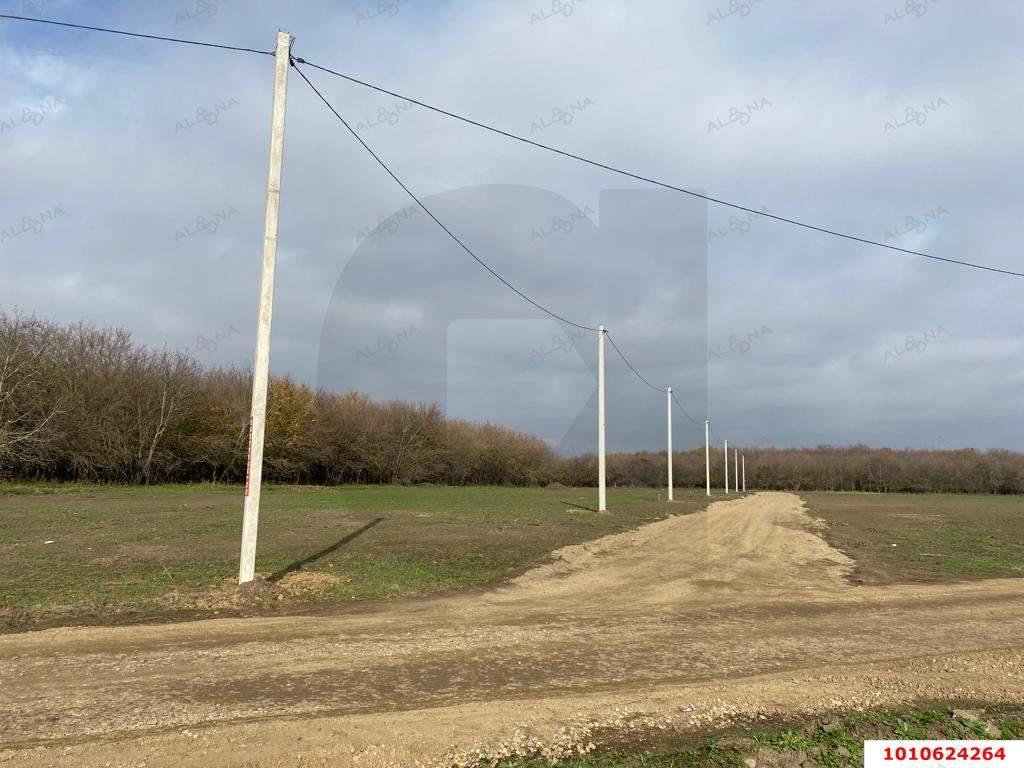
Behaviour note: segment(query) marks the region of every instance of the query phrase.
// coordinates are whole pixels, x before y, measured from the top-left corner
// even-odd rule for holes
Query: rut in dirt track
[[[1020,582],[1007,580],[938,587],[853,587],[843,579],[852,563],[818,537],[797,496],[781,493],[761,493],[735,501],[715,503],[706,512],[664,520],[633,531],[557,551],[551,562],[485,594],[396,604],[356,616],[218,620],[160,626],[63,629],[0,637],[0,744],[23,745],[111,737],[254,719],[389,712],[545,696],[632,693],[665,684],[687,684],[789,670],[1002,648],[1018,645],[1024,629]]]

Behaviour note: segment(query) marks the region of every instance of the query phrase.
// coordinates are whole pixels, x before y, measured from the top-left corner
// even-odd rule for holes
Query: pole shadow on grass
[[[584,509],[598,514],[599,510],[582,504],[571,502],[564,501],[560,500],[562,504],[573,508]]]
[[[342,538],[330,546],[293,563],[274,573],[269,577],[268,581],[277,582],[289,574],[300,570],[306,565],[335,552],[361,535],[385,520],[383,517],[378,517]]]

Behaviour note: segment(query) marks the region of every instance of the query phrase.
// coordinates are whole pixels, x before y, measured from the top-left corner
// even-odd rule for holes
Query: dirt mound
[[[257,573],[252,581],[240,586],[234,577],[227,578],[210,590],[191,593],[174,588],[160,599],[163,605],[181,609],[195,609],[232,611],[251,607],[256,604],[274,601],[303,600],[317,597],[332,587],[344,582],[343,578],[325,573],[297,571],[290,573],[279,579],[273,579],[271,573]]]
[[[279,587],[286,592],[295,595],[308,595],[321,593],[336,585],[344,583],[345,579],[331,574],[314,572],[294,572],[288,574],[278,582]]]

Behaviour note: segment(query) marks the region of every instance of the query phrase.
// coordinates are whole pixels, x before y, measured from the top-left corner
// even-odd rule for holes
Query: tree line
[[[62,325],[45,319],[0,311],[0,479],[79,481],[133,484],[168,482],[244,482],[246,468],[251,372],[236,368],[205,368],[187,353],[138,345],[124,329],[100,328],[84,323]],[[286,376],[271,378],[267,416],[264,477],[268,482],[320,484],[363,483],[417,483],[594,486],[597,478],[597,456],[561,457],[541,438],[496,425],[446,418],[436,404],[375,401],[364,394],[319,391]],[[744,448],[748,488],[758,489],[1002,493],[1024,493],[1024,454],[998,450],[901,450],[824,446],[807,449]],[[610,453],[606,462],[610,486],[664,486],[667,476],[665,452]],[[702,448],[674,453],[674,481],[679,488],[704,486],[704,452]],[[724,472],[721,450],[712,453],[712,484],[721,488]]]

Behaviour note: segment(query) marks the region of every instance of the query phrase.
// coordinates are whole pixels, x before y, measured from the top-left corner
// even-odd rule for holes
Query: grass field
[[[801,493],[813,515],[829,523],[823,534],[831,545],[843,551],[858,563],[851,578],[865,584],[924,583],[1024,575],[1024,498],[1012,496],[981,496],[924,494]]]
[[[845,716],[785,724],[773,729],[765,727],[700,737],[685,743],[671,744],[671,738],[661,737],[659,746],[641,748],[600,748],[589,756],[553,762],[542,758],[499,762],[497,768],[703,768],[707,766],[745,766],[744,760],[757,760],[757,765],[835,768],[863,764],[863,742],[867,739],[901,740],[924,739],[1024,739],[1024,710],[1020,707],[979,707],[968,709],[961,703],[922,709],[905,709],[893,711],[866,711]]]
[[[521,573],[556,548],[627,529],[664,517],[703,509],[706,497],[681,489],[674,504],[661,501],[655,489],[609,490],[610,515],[587,510],[596,503],[596,490],[531,488],[356,486],[331,488],[267,487],[263,493],[257,571],[269,580],[241,595],[235,588],[241,521],[242,492],[239,487],[207,486],[128,487],[0,485],[0,628],[69,623],[106,623],[303,610],[314,604],[437,594],[496,582]]]
[[[241,518],[241,488],[218,486],[101,487],[97,486],[0,485],[0,630],[73,623],[112,623],[305,611],[319,605],[438,594],[491,584],[521,573],[559,547],[635,527],[671,514],[684,514],[704,508],[705,496],[699,491],[678,490],[676,503],[668,504],[657,489],[609,490],[610,515],[593,512],[595,490],[424,486],[269,487],[264,491],[257,568],[265,579],[248,591],[235,589]],[[804,493],[812,514],[827,521],[826,539],[858,561],[853,578],[863,583],[929,582],[1020,575],[1024,570],[1024,499],[1008,497]]]

